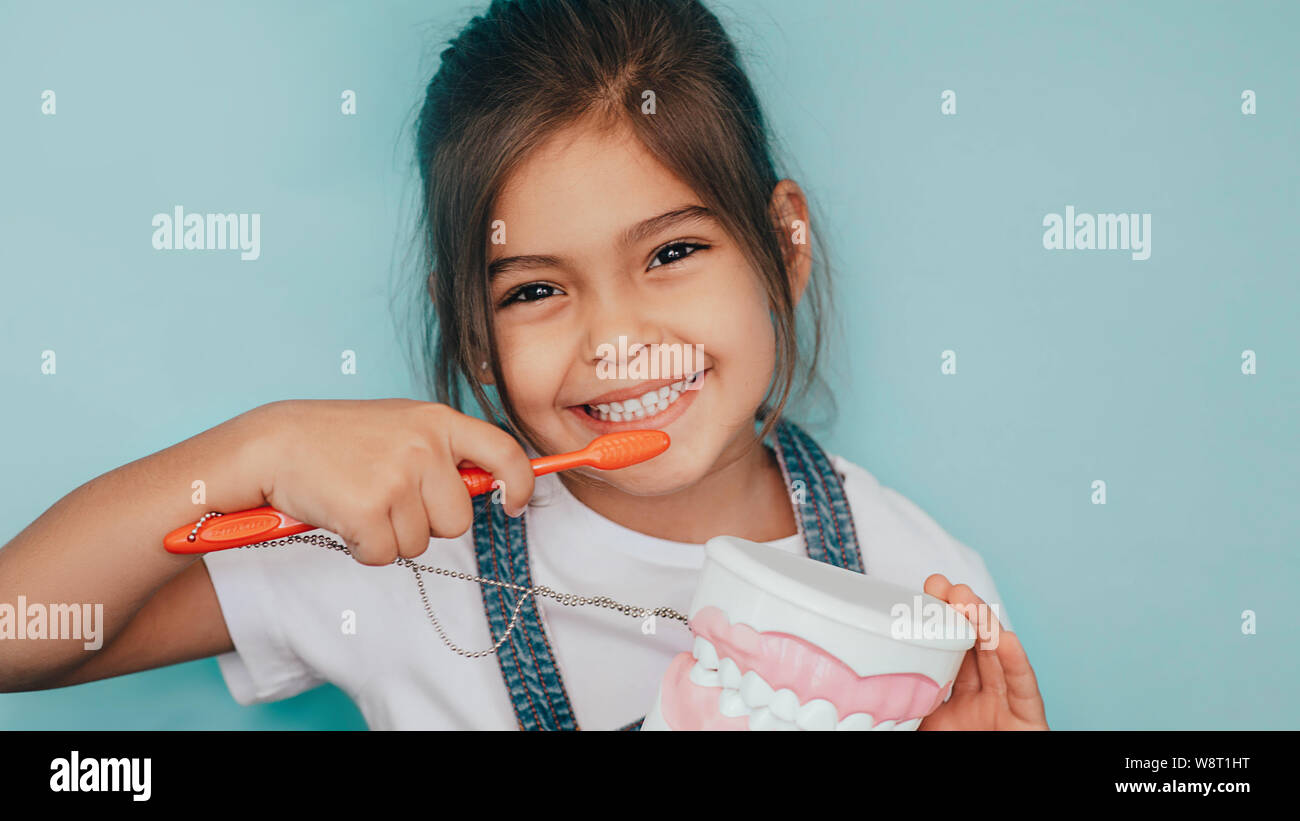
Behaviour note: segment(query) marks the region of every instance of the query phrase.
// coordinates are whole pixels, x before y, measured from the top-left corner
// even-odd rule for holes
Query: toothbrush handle
[[[316,529],[315,525],[303,523],[272,507],[266,506],[227,514],[210,520],[201,527],[191,542],[188,537],[194,529],[191,524],[172,531],[163,539],[166,551],[176,554],[198,554],[244,546],[276,539]],[[478,468],[466,468],[459,471],[471,497],[490,491],[494,480],[491,474]]]
[[[204,524],[191,542],[188,537],[194,529],[191,524],[172,531],[164,539],[164,546],[167,551],[176,554],[197,554],[254,544],[316,529],[313,525],[300,522],[271,507],[260,507],[219,516]]]

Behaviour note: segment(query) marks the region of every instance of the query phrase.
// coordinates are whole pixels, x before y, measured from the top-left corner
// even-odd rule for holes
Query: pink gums
[[[953,681],[942,687],[923,673],[895,673],[860,677],[839,659],[800,637],[780,632],[759,632],[744,624],[731,625],[723,612],[715,607],[703,607],[690,622],[692,632],[712,643],[719,657],[731,658],[743,673],[753,670],[775,690],[791,689],[802,703],[821,698],[835,705],[839,720],[855,713],[870,713],[874,724],[925,717],[938,708],[950,692]],[[689,672],[696,662],[691,653],[681,653],[672,660],[661,687],[661,712],[666,723],[675,730],[747,730],[747,716],[728,718],[717,710],[721,687],[702,687],[689,680]]]

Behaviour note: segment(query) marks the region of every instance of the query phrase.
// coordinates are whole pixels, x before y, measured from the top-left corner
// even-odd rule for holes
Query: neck
[[[632,496],[607,485],[578,482],[562,473],[559,478],[579,501],[602,516],[627,528],[657,538],[700,545],[716,535],[725,534],[754,541],[765,542],[792,536],[798,532],[793,509],[777,458],[772,451],[751,439],[735,445],[719,459],[718,466],[697,483],[674,493],[658,496]],[[739,455],[728,457],[731,451],[739,451]]]

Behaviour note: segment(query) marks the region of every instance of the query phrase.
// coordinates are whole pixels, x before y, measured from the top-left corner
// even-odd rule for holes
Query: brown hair
[[[420,226],[423,242],[421,363],[431,396],[460,410],[466,385],[489,420],[504,422],[527,443],[540,450],[532,432],[517,418],[498,362],[488,268],[491,208],[507,177],[537,145],[562,128],[586,117],[602,125],[626,122],[651,154],[692,188],[743,250],[765,285],[777,342],[777,363],[771,385],[756,416],[765,420],[758,439],[765,437],[792,398],[803,394],[814,380],[823,342],[824,253],[814,254],[814,269],[801,301],[810,315],[811,344],[800,347],[791,282],[781,247],[785,227],[775,225],[769,207],[777,176],[765,120],[736,50],[716,17],[697,0],[494,0],[485,13],[472,19],[441,54],[441,64],[428,86],[416,130],[417,159],[423,182]],[[487,361],[495,379],[499,410],[476,377],[480,361]],[[643,91],[654,92],[656,113],[642,114]]]

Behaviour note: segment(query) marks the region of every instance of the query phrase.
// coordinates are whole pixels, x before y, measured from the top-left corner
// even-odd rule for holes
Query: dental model
[[[975,630],[963,616],[950,623],[955,627],[942,637],[913,636],[897,627],[919,603],[946,605],[934,597],[803,556],[730,536],[719,536],[705,544],[705,562],[690,610],[690,627],[695,637],[693,652],[675,656],[663,678],[657,699],[641,728],[647,730],[913,730],[946,699],[966,651],[975,644]]]

